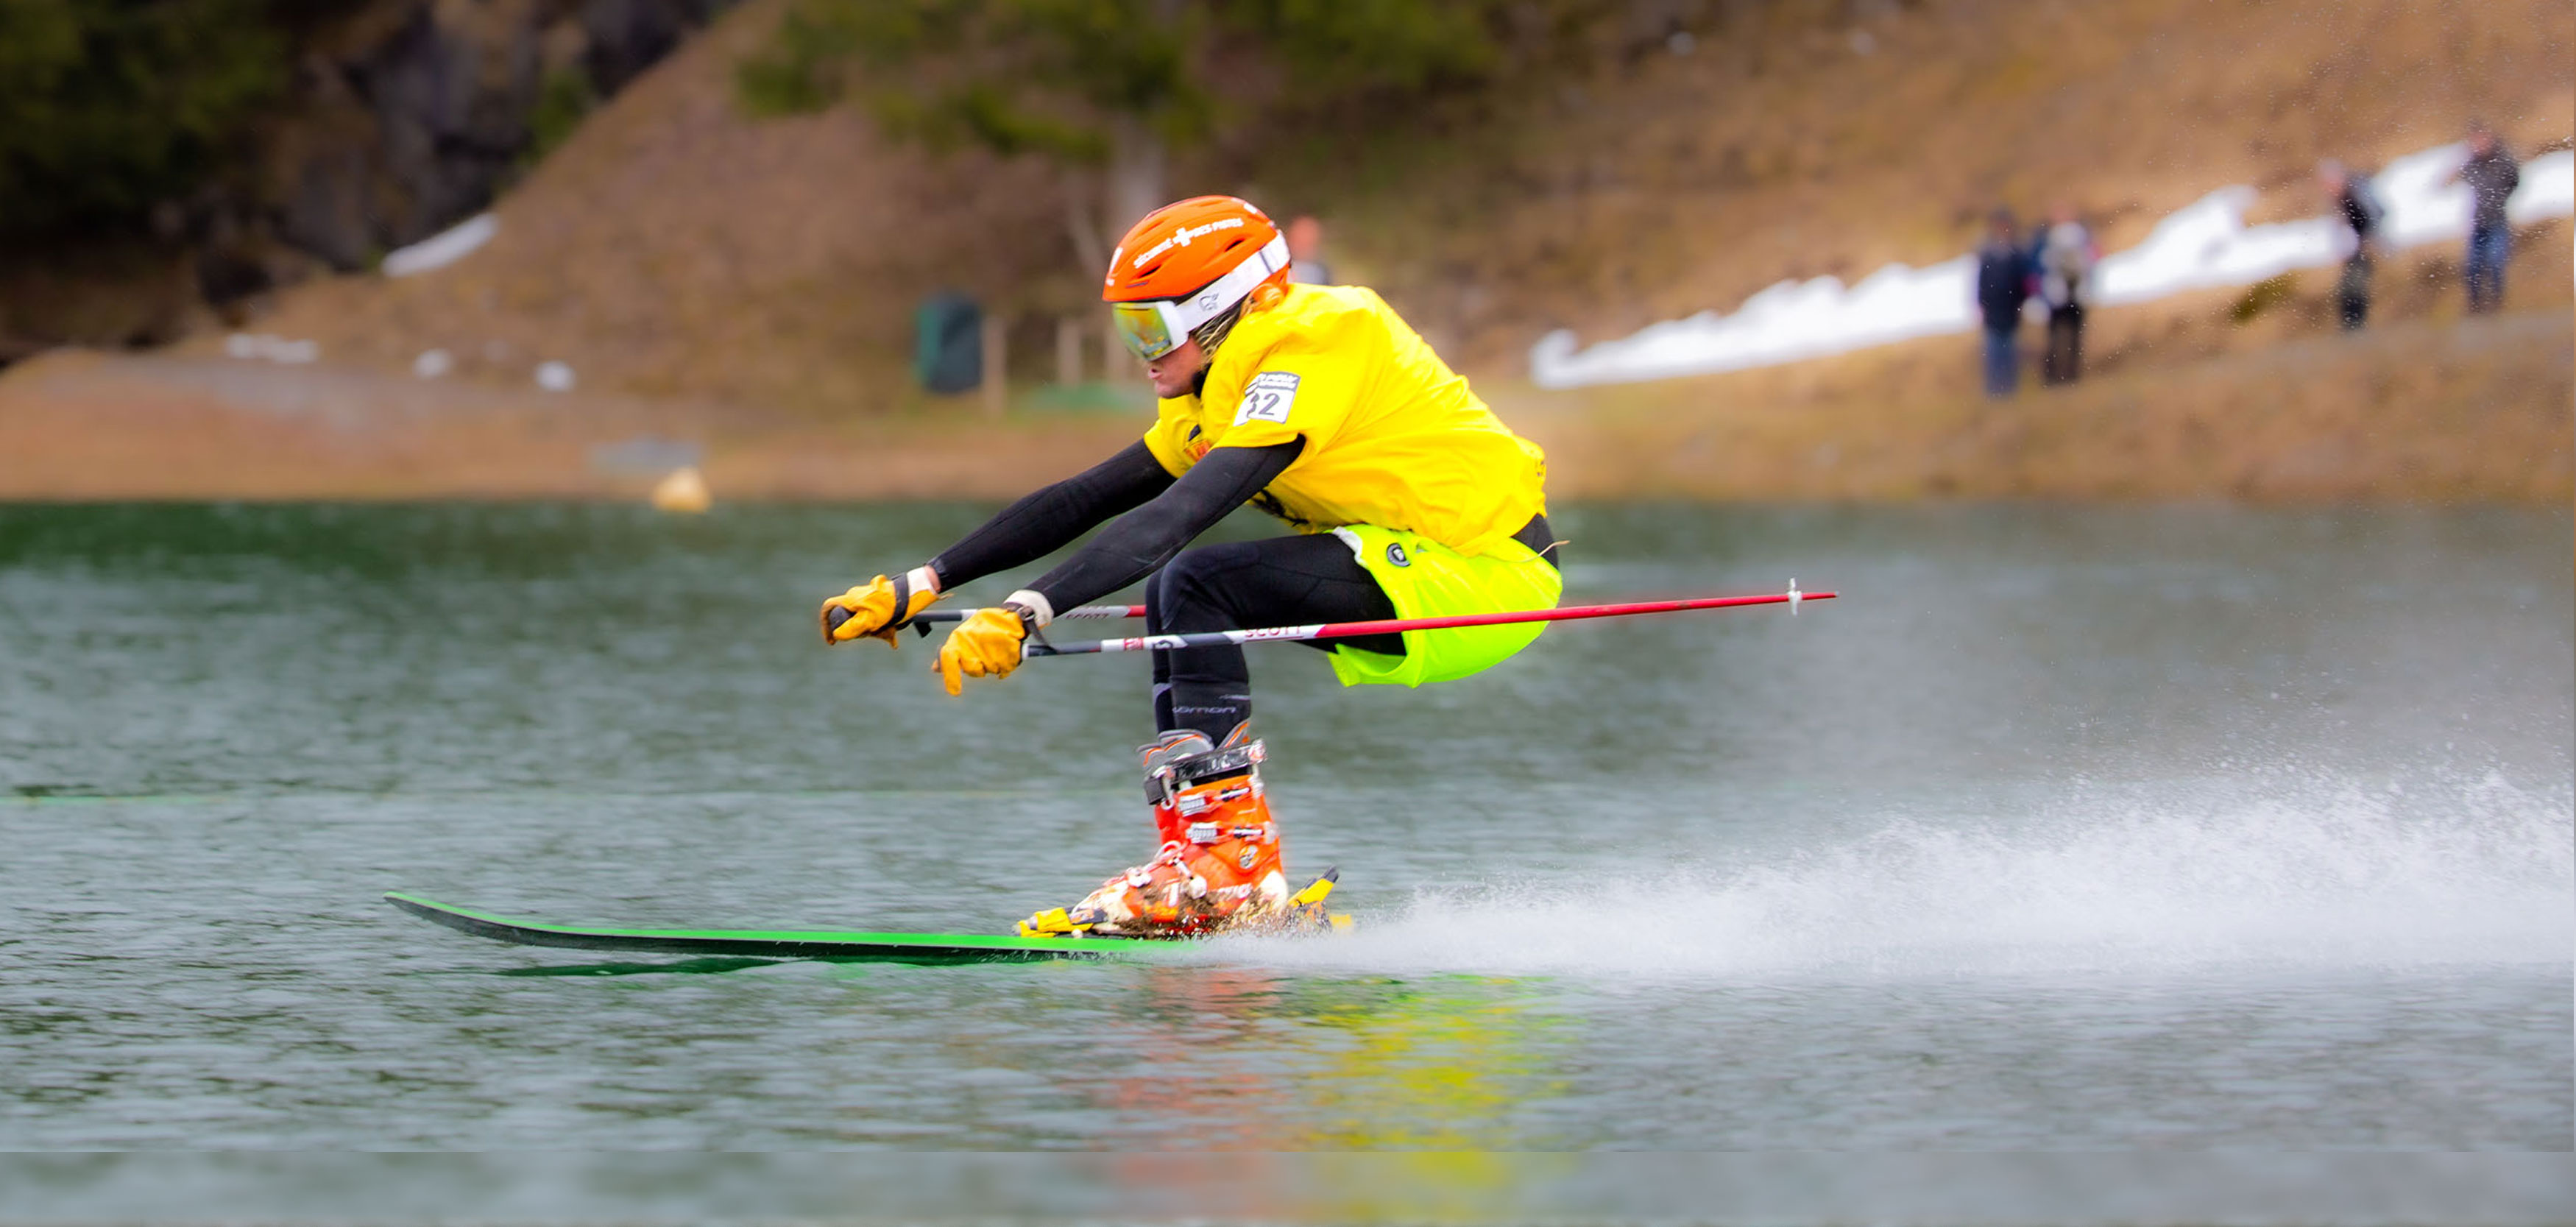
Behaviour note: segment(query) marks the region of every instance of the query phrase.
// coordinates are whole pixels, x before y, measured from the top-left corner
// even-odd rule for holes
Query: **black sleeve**
[[[1093,600],[1138,581],[1167,562],[1196,537],[1271,484],[1302,452],[1306,441],[1302,438],[1260,447],[1218,447],[1154,499],[1118,520],[1076,553],[1030,586],[1060,612]]]
[[[944,590],[1046,556],[1110,517],[1140,506],[1173,486],[1174,479],[1140,440],[1085,472],[1043,488],[1019,500],[929,562]]]

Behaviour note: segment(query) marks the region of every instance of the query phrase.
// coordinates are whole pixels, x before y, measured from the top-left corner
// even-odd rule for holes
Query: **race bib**
[[[1247,385],[1234,425],[1239,425],[1255,420],[1284,424],[1288,421],[1299,385],[1299,375],[1285,372],[1262,372],[1253,376]]]

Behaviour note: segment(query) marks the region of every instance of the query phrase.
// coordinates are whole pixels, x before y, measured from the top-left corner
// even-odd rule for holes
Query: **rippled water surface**
[[[1046,660],[955,701],[938,692],[923,643],[823,650],[811,622],[822,594],[928,555],[980,518],[981,508],[726,508],[699,520],[596,507],[16,507],[0,523],[0,1147],[1126,1146],[2568,1148],[2571,1144],[2571,707],[2576,705],[2570,518],[2562,512],[1959,509],[1845,510],[1563,509],[1570,599],[1840,588],[1834,603],[1562,626],[1492,674],[1422,691],[1339,690],[1309,649],[1255,648],[1262,725],[1294,869],[1339,864],[1358,931],[1338,940],[1217,942],[1166,965],[921,968],[597,958],[492,944],[421,924],[377,902],[392,887],[539,917],[662,925],[993,930],[1148,852],[1128,751],[1147,732],[1141,659]]]

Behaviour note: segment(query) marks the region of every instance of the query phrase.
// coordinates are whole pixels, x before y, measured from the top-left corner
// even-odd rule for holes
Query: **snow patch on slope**
[[[1778,283],[1754,295],[1731,314],[1707,312],[1650,326],[1628,337],[1582,348],[1571,331],[1559,330],[1541,339],[1531,350],[1532,379],[1543,387],[1564,388],[1718,372],[1772,365],[1920,337],[1963,333],[1975,328],[1973,255],[1919,268],[1892,263],[1849,287],[1833,276]],[[2243,216],[2256,199],[2255,189],[2240,185],[2219,189],[2161,219],[2141,244],[2101,261],[2096,301],[2107,306],[2143,302],[2197,289],[2249,284],[2287,271],[2331,265],[2347,257],[2351,236],[2332,216],[2248,227]],[[2469,220],[2469,188],[2444,181],[2465,157],[2465,146],[2454,143],[2398,158],[2372,179],[2387,210],[2383,238],[2393,248],[2464,237]],[[2517,225],[2576,212],[2576,155],[2562,150],[2524,163],[2521,186],[2508,203],[2508,215]]]
[[[452,264],[477,250],[498,233],[497,217],[487,211],[420,242],[396,250],[385,255],[380,267],[387,277],[402,277],[430,271]]]

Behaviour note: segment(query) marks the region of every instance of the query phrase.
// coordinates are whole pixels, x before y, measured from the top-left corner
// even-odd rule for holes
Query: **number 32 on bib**
[[[1254,419],[1285,425],[1289,417],[1299,384],[1299,375],[1285,372],[1262,372],[1253,376],[1247,385],[1234,425],[1241,425]]]

